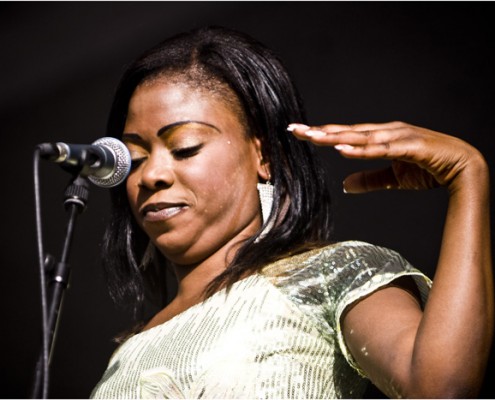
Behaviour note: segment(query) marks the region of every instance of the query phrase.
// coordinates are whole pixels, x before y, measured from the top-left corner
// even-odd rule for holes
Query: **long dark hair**
[[[228,268],[211,282],[208,293],[212,293],[221,286],[229,286],[247,273],[257,271],[271,261],[331,242],[331,225],[330,198],[322,169],[312,146],[296,139],[286,131],[288,124],[294,122],[306,123],[302,101],[292,81],[282,63],[272,51],[250,37],[239,32],[219,27],[208,27],[177,35],[159,44],[145,53],[127,68],[117,89],[108,122],[108,135],[119,138],[123,131],[130,98],[138,85],[160,75],[184,75],[193,70],[202,70],[201,74],[225,85],[236,95],[245,114],[248,132],[261,140],[263,157],[270,165],[271,181],[275,189],[273,209],[270,219],[276,221],[275,225],[265,236],[260,237],[261,230],[242,244]],[[140,268],[149,240],[132,217],[124,185],[111,190],[112,206],[112,215],[105,234],[103,246],[103,261],[112,296],[118,303],[129,299],[136,307],[143,303],[147,291],[163,292],[159,277],[160,268]],[[200,86],[202,82],[191,82]]]

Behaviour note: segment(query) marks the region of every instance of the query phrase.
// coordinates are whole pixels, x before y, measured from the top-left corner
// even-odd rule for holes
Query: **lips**
[[[167,220],[178,214],[182,212],[187,208],[187,204],[181,204],[173,203],[175,204],[167,203],[152,203],[154,204],[149,204],[143,207],[141,211],[141,215],[143,216],[143,220],[147,222],[157,222]]]

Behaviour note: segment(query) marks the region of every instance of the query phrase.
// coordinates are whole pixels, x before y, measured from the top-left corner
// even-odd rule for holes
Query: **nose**
[[[139,181],[139,186],[152,190],[167,188],[173,185],[175,178],[172,162],[168,156],[161,151],[153,151],[145,161],[141,169],[141,175]]]

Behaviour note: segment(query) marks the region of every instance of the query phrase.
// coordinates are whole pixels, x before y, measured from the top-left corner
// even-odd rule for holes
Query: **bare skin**
[[[425,310],[421,310],[415,297],[401,287],[391,286],[378,291],[350,308],[343,319],[345,339],[355,359],[376,385],[389,397],[424,398],[475,397],[481,385],[493,335],[494,311],[489,223],[489,180],[487,164],[479,151],[463,141],[447,135],[399,122],[381,124],[329,125],[314,127],[295,125],[290,128],[296,136],[320,146],[333,146],[346,158],[374,159],[381,158],[393,160],[391,168],[385,170],[359,172],[348,177],[344,182],[344,189],[351,194],[383,189],[427,189],[440,185],[448,188],[449,202],[438,265],[433,279],[434,283]]]
[[[396,122],[387,124],[329,125],[314,127],[297,126],[292,131],[300,140],[308,140],[317,145],[335,147],[344,157],[370,159],[383,158],[393,160],[391,169],[353,174],[343,183],[348,192],[357,193],[390,188],[427,189],[440,185],[448,189],[450,198],[441,251],[431,293],[426,308],[422,311],[407,282],[398,282],[374,293],[348,310],[343,321],[345,337],[352,354],[374,383],[390,397],[475,397],[480,385],[493,333],[493,295],[489,230],[488,168],[481,154],[470,145],[454,137],[401,123]],[[177,297],[153,318],[144,329],[148,329],[169,320],[203,299],[204,290],[210,281],[225,269],[240,241],[254,234],[260,228],[261,218],[255,183],[267,178],[267,170],[262,161],[260,141],[247,139],[241,120],[232,105],[208,93],[181,83],[161,80],[138,87],[131,100],[123,137],[135,163],[127,182],[128,198],[136,220],[158,249],[173,263],[179,286]]]
[[[240,119],[231,105],[212,94],[176,81],[170,82],[164,79],[139,86],[131,98],[123,139],[130,151],[133,162],[133,168],[127,180],[127,191],[130,205],[137,222],[150,238],[158,250],[172,262],[178,283],[178,294],[171,303],[151,319],[144,329],[148,329],[164,322],[204,299],[204,292],[210,281],[225,269],[239,243],[254,234],[261,225],[260,208],[256,185],[259,180],[267,179],[267,168],[261,161],[260,141],[247,137]]]

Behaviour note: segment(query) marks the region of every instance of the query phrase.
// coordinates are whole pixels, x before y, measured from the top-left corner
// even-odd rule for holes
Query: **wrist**
[[[462,192],[468,192],[473,194],[479,192],[488,191],[489,185],[489,170],[487,162],[481,153],[477,150],[475,150],[463,167],[455,176],[447,186],[448,192],[452,195]]]

